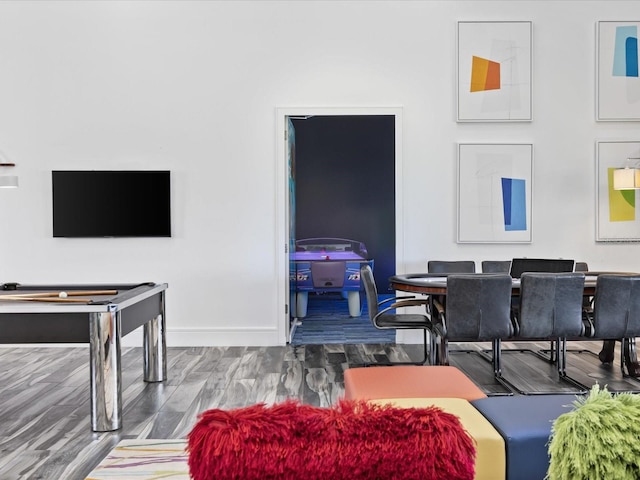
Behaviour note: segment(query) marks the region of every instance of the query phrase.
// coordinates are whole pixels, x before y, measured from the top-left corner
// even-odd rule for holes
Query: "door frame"
[[[366,107],[276,107],[276,234],[275,243],[277,247],[276,264],[278,298],[277,307],[277,328],[279,342],[283,345],[291,341],[287,336],[287,325],[289,321],[290,293],[289,288],[289,254],[288,250],[289,234],[289,214],[287,148],[287,140],[284,135],[288,117],[319,116],[374,116],[381,115],[394,116],[395,134],[395,235],[396,271],[403,271],[404,257],[403,179],[402,173],[403,157],[403,135],[402,131],[403,115],[403,107],[391,107],[368,106]]]

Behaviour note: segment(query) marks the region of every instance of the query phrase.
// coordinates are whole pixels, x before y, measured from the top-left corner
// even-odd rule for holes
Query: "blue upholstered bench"
[[[504,438],[506,449],[506,478],[512,480],[541,480],[545,478],[549,465],[548,444],[553,422],[560,415],[572,410],[575,397],[571,395],[536,395],[534,396],[501,396],[478,399],[471,402]]]

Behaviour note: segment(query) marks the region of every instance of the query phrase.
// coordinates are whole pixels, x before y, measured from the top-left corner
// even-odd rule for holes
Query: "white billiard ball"
[[[65,298],[67,297],[67,293],[63,291],[61,291],[58,296],[60,297],[58,298]]]

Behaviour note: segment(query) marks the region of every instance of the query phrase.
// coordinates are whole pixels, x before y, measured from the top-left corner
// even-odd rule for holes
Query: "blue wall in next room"
[[[389,115],[373,116],[317,116],[302,120],[294,120],[296,135],[296,238],[328,237],[347,238],[364,242],[374,263],[374,272],[378,289],[382,294],[388,290],[387,278],[395,273],[395,162],[394,117]]]

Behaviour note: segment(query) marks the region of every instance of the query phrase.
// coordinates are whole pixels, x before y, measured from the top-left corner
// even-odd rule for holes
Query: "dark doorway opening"
[[[390,294],[387,279],[396,272],[396,233],[395,174],[396,168],[395,115],[322,115],[298,119],[292,118],[295,129],[295,230],[297,239],[312,238],[345,238],[363,242],[374,262],[374,273],[379,294]],[[367,334],[360,331],[354,342],[367,340],[361,336]],[[333,308],[327,316],[336,314]],[[366,320],[366,308],[362,319]]]
[[[381,293],[388,290],[387,278],[395,273],[396,260],[395,251],[395,117],[391,115],[354,115],[350,116],[317,116],[302,120],[293,120],[296,131],[296,238],[326,237],[347,238],[364,242],[374,263],[374,271],[378,288]]]

